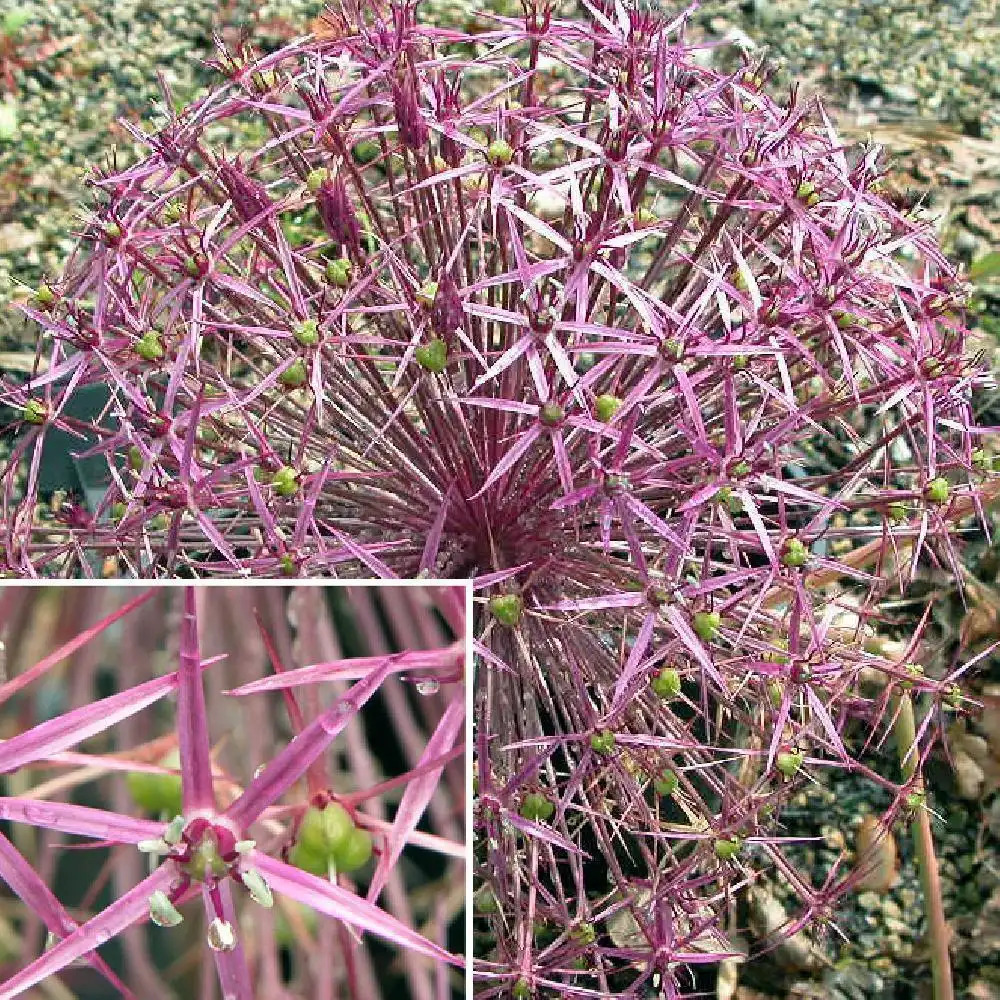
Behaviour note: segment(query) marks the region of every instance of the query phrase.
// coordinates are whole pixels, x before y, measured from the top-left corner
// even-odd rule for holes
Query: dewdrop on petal
[[[216,917],[210,924],[207,931],[207,941],[210,948],[215,951],[233,951],[236,946],[235,932],[231,924],[223,919]]]

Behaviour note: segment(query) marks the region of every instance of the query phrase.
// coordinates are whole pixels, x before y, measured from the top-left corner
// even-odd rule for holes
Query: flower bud
[[[725,861],[730,860],[740,853],[742,845],[741,840],[737,837],[730,838],[718,838],[713,843],[713,849],[715,854],[720,860]]]
[[[679,785],[679,779],[676,773],[672,770],[668,768],[664,768],[655,776],[653,786],[656,794],[662,797],[668,797],[674,794]]]
[[[796,538],[791,538],[785,545],[782,552],[781,559],[782,564],[791,568],[800,568],[805,565],[808,560],[809,554],[808,550],[802,541]]]
[[[428,127],[420,111],[416,81],[412,72],[403,74],[392,84],[391,93],[397,127],[400,139],[404,146],[413,150],[421,149],[426,145],[428,137]]]
[[[342,288],[346,288],[350,283],[350,275],[352,267],[351,262],[347,257],[332,260],[327,263],[325,271],[326,280],[337,287]]]
[[[316,205],[319,216],[328,235],[336,242],[342,245],[356,248],[359,243],[361,228],[360,223],[343,181],[338,177],[334,179],[327,179],[321,183],[316,192]]]
[[[307,188],[311,193],[316,194],[324,182],[328,180],[330,173],[327,168],[318,168],[310,171],[307,176],[306,181]]]

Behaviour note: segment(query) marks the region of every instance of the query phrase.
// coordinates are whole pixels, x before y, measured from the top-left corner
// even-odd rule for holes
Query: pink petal
[[[0,986],[0,1000],[11,1000],[81,957],[90,953],[132,924],[144,922],[148,914],[149,898],[154,891],[165,889],[170,883],[172,872],[168,866],[161,866],[152,874],[89,921],[76,930]]]
[[[184,813],[214,809],[215,803],[212,777],[211,750],[200,664],[197,619],[196,592],[193,587],[187,587],[184,596],[184,610],[180,641],[180,666],[178,672],[177,721]]]
[[[251,855],[252,865],[265,877],[271,889],[356,928],[372,933],[397,945],[436,960],[449,962],[459,966],[464,964],[461,958],[452,955],[373,904],[338,886],[254,850]]]
[[[3,796],[0,800],[0,819],[115,843],[134,844],[144,840],[156,839],[163,834],[163,824],[135,818],[94,808],[61,802],[45,802],[34,799]]]
[[[437,789],[444,766],[439,766],[431,769],[408,783],[397,810],[391,830],[368,891],[367,898],[372,901],[377,898],[385,884],[410,835],[416,827],[427,805]],[[451,750],[462,731],[465,718],[465,688],[459,688],[443,714],[418,763],[417,768],[426,762],[437,758]]]
[[[75,931],[78,925],[66,912],[59,901],[41,878],[6,838],[0,833],[0,877],[10,888],[33,912],[37,914],[50,932],[59,937],[66,937]],[[95,954],[88,960],[119,992],[131,999],[133,995],[101,958]]]
[[[0,686],[0,704],[2,704],[37,677],[43,674],[53,666],[71,655],[115,622],[150,599],[156,593],[156,589],[149,589],[131,600],[96,624],[78,633],[62,646],[35,664],[28,670]]]
[[[308,770],[309,766],[323,754],[333,740],[349,723],[360,709],[375,693],[392,670],[391,661],[371,672],[292,740],[247,787],[243,794],[226,811],[226,816],[244,830],[267,808],[275,803]]]
[[[97,701],[35,726],[0,745],[0,773],[11,772],[29,763],[42,759],[83,741],[154,703],[177,686],[177,674],[171,674],[141,684],[115,695]]]

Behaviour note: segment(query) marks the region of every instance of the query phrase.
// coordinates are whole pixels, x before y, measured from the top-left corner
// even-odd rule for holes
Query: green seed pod
[[[800,769],[804,760],[804,756],[801,751],[797,750],[779,752],[776,756],[775,761],[777,769],[787,778],[792,778]]]
[[[546,403],[539,409],[539,419],[542,424],[546,426],[553,427],[557,426],[565,417],[565,412],[562,407],[554,403]]]
[[[329,177],[331,172],[326,168],[317,168],[310,171],[307,176],[306,183],[308,190],[313,194],[317,193],[322,185]]]
[[[749,357],[746,355],[735,355],[733,358],[733,369],[738,372],[746,371],[749,367]]]
[[[43,401],[36,399],[29,399],[24,406],[22,410],[22,419],[29,424],[37,425],[41,425],[45,423],[48,417],[48,409]]]
[[[702,640],[707,642],[713,640],[717,637],[721,621],[721,615],[717,612],[714,611],[710,612],[696,612],[693,617],[693,626],[696,633]]]
[[[104,229],[104,234],[107,240],[111,243],[118,242],[122,236],[122,231],[120,226],[115,223],[108,223]]]
[[[800,539],[792,538],[785,545],[781,557],[782,564],[791,568],[800,568],[805,565],[809,557],[809,553],[807,548]]]
[[[294,338],[299,345],[303,347],[311,347],[316,345],[320,339],[317,320],[309,318],[296,325],[293,332]]]
[[[768,685],[768,694],[769,700],[773,708],[778,709],[782,702],[784,693],[780,682],[776,681],[771,681]]]
[[[678,671],[673,668],[663,668],[651,681],[651,687],[654,693],[660,698],[666,700],[677,697],[681,691],[681,679]]]
[[[422,368],[434,374],[439,374],[446,369],[448,361],[448,350],[446,342],[439,338],[433,337],[426,344],[416,347],[414,354],[415,358]]]
[[[56,298],[55,294],[51,287],[46,283],[42,282],[36,291],[34,298],[35,303],[39,308],[46,309],[50,308],[54,303]]]
[[[166,531],[170,526],[170,517],[164,512],[159,512],[148,521],[148,528],[152,531]]]
[[[905,504],[901,502],[893,502],[888,505],[887,512],[890,522],[897,523],[905,522],[908,518],[908,512]]]
[[[638,228],[643,228],[653,226],[659,223],[659,217],[653,212],[646,208],[642,207],[635,213],[635,223]]]
[[[732,859],[739,854],[742,846],[742,841],[737,837],[730,838],[717,838],[713,843],[713,849],[716,856],[723,861],[727,861]]]
[[[417,302],[426,308],[433,306],[439,287],[438,282],[434,281],[428,281],[416,291],[416,296]]]
[[[750,463],[744,460],[740,460],[731,467],[731,473],[734,478],[738,479],[742,479],[748,476],[752,470]]]
[[[333,853],[334,862],[338,871],[348,873],[356,870],[364,866],[372,856],[372,837],[366,830],[356,827],[349,834],[347,838]]]
[[[278,382],[284,387],[288,389],[298,389],[305,385],[308,379],[308,370],[305,361],[300,358],[295,360],[292,364],[279,375]]]
[[[298,569],[292,556],[286,553],[281,556],[279,560],[279,565],[284,576],[292,577],[297,575]]]
[[[597,934],[593,925],[589,923],[581,923],[574,926],[570,931],[570,937],[577,943],[584,946],[588,946],[592,944],[596,941]]]
[[[177,200],[172,200],[167,203],[163,210],[163,215],[164,221],[168,224],[174,224],[180,220],[184,212],[183,204]]]
[[[299,488],[298,473],[295,469],[289,466],[283,466],[276,471],[271,478],[271,482],[279,496],[286,497],[290,497],[296,494]]]
[[[179,774],[157,774],[146,772],[129,772],[126,776],[126,785],[135,804],[146,814],[151,817],[172,816],[179,814],[182,809],[182,781]],[[179,751],[174,750],[159,760],[159,766],[170,769],[177,769],[180,765]]]
[[[992,466],[991,458],[985,450],[980,448],[973,451],[971,457],[971,463],[973,467],[981,471],[990,471]]]
[[[905,801],[908,809],[914,811],[923,807],[926,802],[926,794],[921,788],[907,794]]]
[[[364,139],[356,143],[352,149],[352,155],[356,162],[363,165],[370,163],[379,157],[381,150],[380,144],[376,140],[370,139]]]
[[[947,480],[942,477],[938,477],[929,481],[926,486],[924,492],[925,499],[930,503],[937,504],[944,504],[949,500],[950,494],[950,485]]]
[[[347,258],[340,258],[329,261],[326,266],[325,273],[326,280],[337,287],[342,288],[346,288],[350,283],[350,276],[352,268],[351,261]]]
[[[523,797],[519,811],[521,816],[527,819],[538,822],[549,820],[555,814],[555,805],[543,792],[529,792]]]
[[[499,903],[491,886],[487,885],[483,885],[473,896],[473,908],[476,913],[484,915],[498,913],[500,909]]]
[[[600,732],[592,734],[590,738],[590,746],[596,752],[602,754],[610,754],[614,749],[616,742],[615,733],[606,729]]]
[[[521,976],[514,984],[511,989],[511,997],[515,1000],[531,1000],[532,994],[532,990],[529,981],[525,978]]]
[[[112,504],[110,511],[110,519],[116,522],[121,521],[125,516],[127,509],[127,504],[123,502],[116,502]]]
[[[164,347],[159,335],[156,331],[150,330],[145,333],[134,346],[135,351],[143,360],[151,362],[161,360],[164,356]]]
[[[679,785],[679,778],[673,770],[665,768],[659,772],[654,781],[653,786],[656,794],[662,797],[668,797],[674,794]]]
[[[601,394],[595,401],[595,415],[598,420],[603,423],[607,423],[613,418],[620,408],[623,401],[619,398],[613,395],[607,394]]]
[[[143,467],[144,461],[143,455],[138,446],[133,445],[128,449],[127,458],[128,464],[131,469],[136,472],[140,471]]]
[[[495,167],[502,167],[508,165],[512,161],[514,154],[513,148],[504,139],[498,139],[491,142],[488,146],[486,152],[486,157],[489,163]]]
[[[346,841],[355,825],[350,813],[340,803],[332,802],[322,809],[311,807],[307,809],[298,828],[296,838],[297,844],[307,850],[319,854],[328,855]]]
[[[516,594],[497,595],[490,599],[488,607],[492,615],[500,624],[510,627],[516,626],[519,622],[523,609],[523,599]]]
[[[329,874],[330,857],[327,853],[310,850],[306,848],[301,844],[296,844],[289,853],[289,863],[295,867],[319,877],[325,877]]]

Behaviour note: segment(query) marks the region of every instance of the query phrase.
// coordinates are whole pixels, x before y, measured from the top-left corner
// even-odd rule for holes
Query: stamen
[[[254,869],[248,869],[242,872],[240,876],[252,899],[257,903],[265,908],[271,908],[273,904],[273,898],[270,888],[261,874]]]
[[[161,890],[156,890],[149,899],[149,911],[152,922],[162,927],[172,927],[182,923],[183,917],[173,904],[167,895]]]

